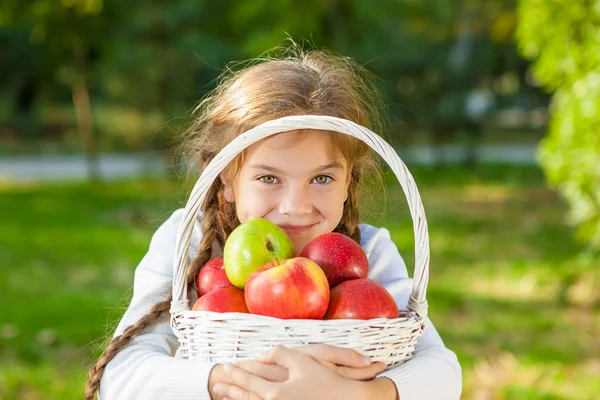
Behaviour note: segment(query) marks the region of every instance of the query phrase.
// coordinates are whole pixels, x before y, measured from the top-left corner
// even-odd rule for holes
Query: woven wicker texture
[[[180,357],[217,362],[232,362],[256,358],[277,344],[292,347],[317,343],[324,343],[340,347],[352,348],[371,357],[374,361],[383,361],[390,367],[405,361],[411,357],[417,339],[425,327],[427,312],[426,292],[429,274],[429,240],[427,224],[422,202],[412,175],[392,147],[378,135],[366,128],[347,120],[326,116],[303,115],[286,117],[264,123],[240,135],[219,152],[203,172],[191,192],[177,236],[174,261],[173,298],[171,306],[171,327],[180,340]],[[186,281],[189,248],[194,225],[208,189],[226,166],[241,152],[250,145],[274,134],[299,129],[311,129],[340,132],[362,140],[381,156],[395,174],[405,194],[413,222],[415,241],[415,262],[413,286],[407,309],[401,311],[399,318],[391,319],[380,318],[366,321],[352,320],[284,320],[251,314],[221,313],[190,311]]]

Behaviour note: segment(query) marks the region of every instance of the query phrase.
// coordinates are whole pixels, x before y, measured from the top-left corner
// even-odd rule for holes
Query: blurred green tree
[[[266,0],[213,1],[205,0],[157,0],[152,2],[107,0],[36,0],[26,1],[6,0],[0,14],[1,39],[8,38],[12,51],[0,55],[0,74],[6,73],[0,84],[12,86],[11,102],[23,108],[30,107],[41,86],[62,94],[60,99],[42,99],[49,104],[69,101],[65,88],[71,88],[84,138],[89,138],[86,148],[95,148],[94,135],[85,133],[91,130],[88,103],[95,103],[96,131],[110,133],[103,137],[102,145],[129,145],[138,150],[141,146],[168,147],[168,137],[187,121],[182,117],[216,82],[216,78],[223,69],[239,67],[235,62],[226,66],[227,62],[255,57],[290,38],[300,43],[304,38],[317,47],[329,48],[356,59],[379,76],[388,101],[394,140],[412,137],[415,132],[428,131],[433,143],[443,144],[464,134],[477,143],[494,105],[509,97],[515,103],[526,88],[524,78],[528,65],[518,55],[512,38],[516,21],[515,0],[428,0],[412,1],[380,0],[375,8],[368,2],[353,0],[310,0],[301,4],[290,0],[274,2]],[[501,93],[495,83],[507,75],[517,80],[511,93]],[[85,87],[91,100],[85,101]]]
[[[501,0],[490,2],[479,0],[433,0],[407,1],[381,0],[376,8],[367,2],[338,1],[347,11],[340,26],[343,31],[345,48],[334,42],[334,47],[364,63],[384,81],[391,112],[394,133],[406,137],[417,128],[429,133],[430,139],[437,149],[463,133],[471,145],[464,163],[471,165],[476,161],[475,149],[497,103],[507,96],[518,96],[525,88],[526,62],[519,57],[512,39],[516,20],[515,0]],[[496,81],[506,75],[513,75],[517,81],[513,94],[501,93],[496,88]],[[434,162],[441,163],[445,162],[443,151],[437,151]]]
[[[30,74],[27,83],[36,89],[33,79],[41,75],[46,79],[56,80],[69,87],[71,91],[78,131],[81,137],[87,161],[88,176],[92,179],[99,179],[99,165],[97,159],[97,142],[94,134],[90,92],[96,66],[105,55],[111,43],[110,38],[123,15],[124,3],[112,0],[66,0],[58,2],[51,0],[32,0],[25,2],[7,1],[2,11],[1,20],[3,27],[12,27],[17,30],[28,30],[30,43],[44,55],[36,62],[35,73]]]
[[[519,0],[517,39],[521,52],[533,61],[533,70],[536,77],[548,91],[554,92],[551,105],[551,118],[548,135],[539,146],[539,159],[551,184],[555,186],[569,202],[571,219],[578,227],[578,236],[593,248],[600,248],[600,0]]]

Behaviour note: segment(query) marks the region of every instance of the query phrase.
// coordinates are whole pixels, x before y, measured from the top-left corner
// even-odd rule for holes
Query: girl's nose
[[[309,214],[312,212],[312,205],[309,194],[307,189],[289,189],[284,195],[279,205],[279,212],[284,215],[291,215],[293,216]]]

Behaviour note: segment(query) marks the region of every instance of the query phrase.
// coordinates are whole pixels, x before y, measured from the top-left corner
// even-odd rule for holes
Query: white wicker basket
[[[277,344],[292,347],[317,343],[324,343],[340,347],[351,348],[371,357],[374,361],[384,361],[388,368],[401,363],[411,358],[416,340],[424,330],[427,318],[426,291],[429,273],[429,243],[428,230],[422,202],[412,175],[391,146],[372,131],[350,121],[333,117],[304,115],[286,117],[264,123],[242,134],[225,147],[203,171],[191,193],[184,212],[183,222],[178,230],[174,260],[173,301],[171,307],[171,326],[180,343],[179,353],[182,358],[197,359],[221,363],[241,361],[258,357]],[[415,240],[415,263],[413,287],[406,310],[401,310],[399,317],[394,319],[381,318],[369,320],[285,320],[251,314],[190,311],[186,281],[188,262],[188,253],[194,225],[206,193],[223,168],[237,155],[250,145],[274,134],[298,129],[314,129],[344,133],[362,140],[381,156],[390,166],[403,188],[413,221]]]

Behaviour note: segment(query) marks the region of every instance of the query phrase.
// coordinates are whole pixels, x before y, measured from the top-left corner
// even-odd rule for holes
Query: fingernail
[[[227,373],[231,372],[232,368],[231,364],[223,364],[223,371]]]
[[[363,356],[362,359],[362,363],[365,365],[370,365],[372,362],[370,358],[371,357],[365,356]]]
[[[226,394],[226,389],[224,385],[222,384],[216,384],[213,388],[213,390],[217,395],[222,396]]]

